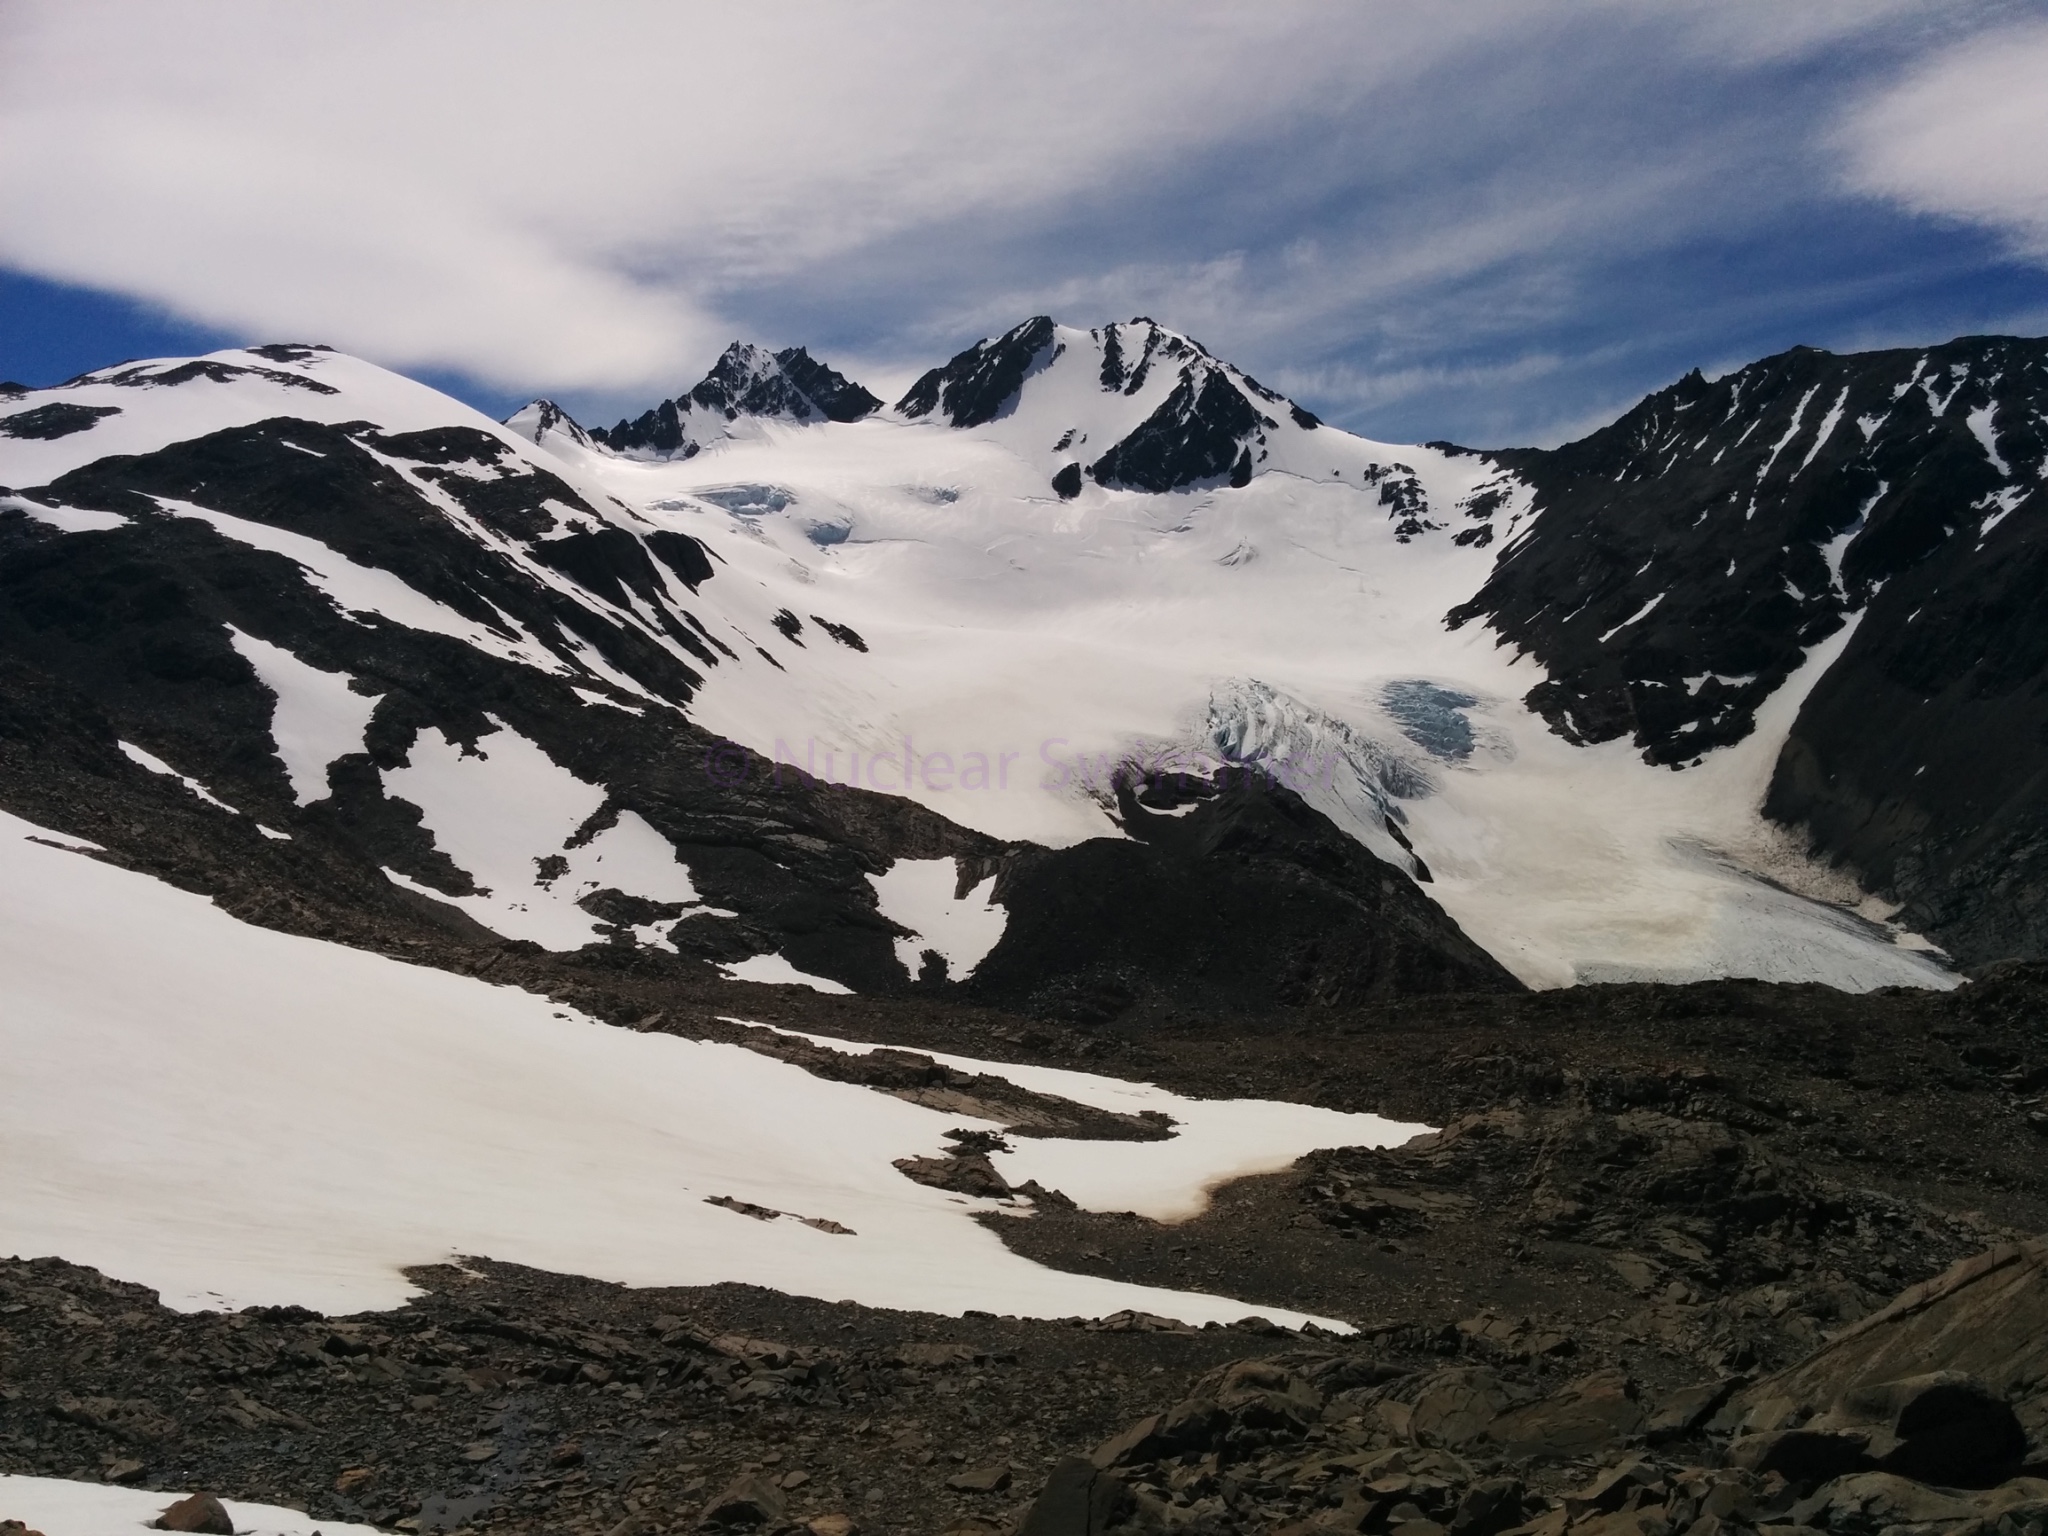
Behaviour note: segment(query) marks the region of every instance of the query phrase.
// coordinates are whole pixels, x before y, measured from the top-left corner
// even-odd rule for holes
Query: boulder
[[[1575,1381],[1547,1399],[1505,1412],[1488,1427],[1486,1434],[1512,1456],[1568,1458],[1626,1442],[1641,1433],[1647,1418],[1632,1381],[1620,1370],[1605,1370]]]
[[[192,1533],[207,1533],[211,1536],[233,1536],[235,1528],[231,1518],[218,1498],[210,1493],[199,1491],[163,1510],[156,1524],[161,1530]]]
[[[922,1184],[978,1198],[1006,1199],[1014,1192],[986,1155],[972,1154],[936,1157],[909,1157],[896,1160],[894,1166],[907,1177]]]
[[[704,1523],[739,1528],[749,1528],[780,1525],[786,1513],[787,1504],[782,1492],[774,1483],[759,1475],[746,1475],[736,1480],[705,1506],[702,1518]]]
[[[1595,1514],[1605,1514],[1619,1511],[1637,1491],[1659,1482],[1659,1472],[1639,1457],[1632,1457],[1602,1473],[1588,1486],[1565,1496],[1564,1505],[1575,1522]]]
[[[1725,1403],[1741,1384],[1740,1378],[1727,1378],[1718,1382],[1682,1389],[1665,1398],[1647,1418],[1644,1427],[1645,1438],[1651,1445],[1660,1445],[1698,1433]]]
[[[1012,1480],[1009,1468],[1003,1464],[965,1470],[950,1477],[946,1481],[947,1487],[956,1491],[979,1493],[999,1492],[1008,1488]]]
[[[1761,1474],[1778,1473],[1793,1483],[1812,1484],[1845,1475],[1864,1464],[1867,1438],[1859,1434],[1799,1428],[1770,1431],[1743,1436],[1732,1442],[1727,1451],[1728,1465]]]
[[[1991,1248],[1904,1292],[1882,1309],[1848,1327],[1807,1358],[1743,1391],[1735,1407],[1773,1397],[1789,1399],[1831,1420],[1838,1405],[1846,1415],[1882,1413],[1850,1406],[1855,1395],[1947,1371],[1975,1378],[1993,1398],[2006,1400],[2036,1456],[2048,1450],[2048,1238]],[[1948,1438],[1936,1422],[2003,1423],[1981,1399],[1974,1407],[1966,1394],[1946,1393],[1932,1400],[1906,1440],[1918,1439],[1931,1457]]]
[[[1832,1480],[1796,1510],[1810,1524],[1822,1525],[1836,1536],[1872,1536],[1893,1526],[1938,1527],[1979,1520],[1983,1512],[1964,1495],[1933,1488],[1888,1472],[1862,1472]]]
[[[1498,1477],[1477,1483],[1467,1489],[1458,1504],[1449,1526],[1450,1536],[1497,1536],[1521,1524],[1523,1514],[1524,1488],[1520,1480],[1512,1477]]]
[[[1232,1423],[1231,1417],[1215,1399],[1195,1396],[1176,1404],[1164,1414],[1147,1416],[1096,1448],[1089,1458],[1100,1469],[1207,1452],[1220,1442]]]
[[[1512,1405],[1513,1397],[1493,1373],[1478,1368],[1458,1368],[1441,1372],[1422,1383],[1415,1399],[1408,1431],[1417,1444],[1453,1448],[1466,1445],[1479,1438]]]
[[[1869,1458],[1879,1469],[1924,1481],[1957,1486],[1984,1486],[1997,1483],[2017,1467],[2026,1450],[2026,1435],[2011,1405],[1979,1378],[1957,1371],[1941,1371],[1851,1389],[1809,1427],[1860,1432],[1867,1437]]]
[[[1213,1391],[1216,1404],[1232,1421],[1246,1427],[1299,1433],[1320,1417],[1324,1396],[1303,1376],[1272,1361],[1250,1360],[1233,1363],[1222,1371]]]
[[[1047,1483],[1023,1519],[1016,1536],[1104,1536],[1128,1504],[1128,1491],[1116,1474],[1097,1468],[1087,1458],[1069,1457],[1056,1464]]]

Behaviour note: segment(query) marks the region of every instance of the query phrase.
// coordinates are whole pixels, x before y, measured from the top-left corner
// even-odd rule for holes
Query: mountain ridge
[[[211,459],[136,492],[92,464],[91,444],[144,430],[141,404],[187,391],[262,392],[347,415],[360,385],[327,382],[363,365],[312,348],[285,346],[96,370],[65,390],[28,392],[0,421],[17,458],[79,464],[15,503],[31,523],[114,516],[155,526],[163,504],[221,484],[345,560],[382,561],[457,627],[622,706],[710,710],[766,762],[781,742],[761,708],[837,709],[845,689],[899,688],[908,652],[875,646],[879,610],[839,611],[773,573],[781,538],[811,584],[908,515],[913,548],[967,538],[962,487],[987,499],[986,467],[951,486],[909,487],[902,515],[808,485],[716,481],[727,462],[773,473],[785,450],[750,427],[770,421],[877,467],[945,459],[1010,466],[999,498],[972,515],[998,530],[1038,499],[1094,519],[1120,498],[1160,498],[1162,552],[1213,526],[1211,569],[1264,570],[1276,531],[1263,511],[1225,537],[1233,493],[1300,519],[1323,502],[1388,542],[1367,566],[1437,571],[1445,597],[1384,632],[1447,615],[1454,638],[1475,624],[1544,670],[1526,704],[1562,741],[1592,747],[1626,738],[1660,771],[1693,769],[1740,746],[1809,655],[1854,616],[1900,601],[1950,547],[1940,529],[1974,509],[1982,532],[2031,549],[2041,454],[2041,344],[2000,337],[1844,358],[1798,348],[1710,382],[1695,371],[1588,437],[1554,450],[1378,446],[1325,425],[1197,344],[1144,318],[1081,331],[1039,316],[926,372],[892,409],[800,348],[732,347],[671,414],[707,427],[659,462],[688,473],[637,510],[604,480],[619,449],[544,400],[515,413],[487,444],[419,390],[396,427],[295,428],[288,413],[215,439]],[[1927,604],[1857,633],[1768,751],[1768,813],[1970,964],[2041,944],[2033,897],[1997,903],[1987,893],[2038,879],[2032,747],[2015,749],[1992,802],[1960,792],[1963,763],[1917,790],[1884,777],[1882,740],[1840,722],[1868,716],[1867,693],[1901,669],[1896,637]],[[1449,699],[1445,740],[1468,739],[1490,683],[1391,681],[1374,728],[1247,674],[1246,708],[1280,708],[1281,736],[1226,719],[1186,743],[1209,776],[1244,751],[1333,753],[1346,766],[1300,786],[1317,813],[1416,882],[1451,860],[1442,895],[1471,920],[1478,891],[1456,853],[1472,815],[1444,799],[1467,757],[1401,766],[1404,698]],[[295,466],[368,453],[367,485],[422,502],[384,535],[443,549],[437,564],[275,502],[325,496]],[[1980,660],[1956,654],[1934,690],[1982,688]],[[533,594],[514,601],[474,561],[484,549]],[[1095,789],[1094,827],[1129,826],[1100,774]],[[1893,718],[1962,719],[1959,702]],[[1976,728],[1977,755],[2003,739],[1989,723]],[[1854,788],[1836,787],[1840,763],[1861,763]],[[2011,672],[2022,689],[2040,669],[2022,656]],[[1082,750],[1145,754],[1099,736]]]

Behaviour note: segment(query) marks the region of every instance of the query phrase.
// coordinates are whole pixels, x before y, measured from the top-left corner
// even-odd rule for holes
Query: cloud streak
[[[1742,248],[1753,272],[1816,198],[1846,207],[1832,132],[1856,108],[1858,144],[1891,144],[1891,159],[1858,159],[1855,184],[1918,211],[1989,220],[2012,184],[1986,180],[1968,210],[1934,198],[1954,138],[1929,127],[1960,87],[1940,71],[1996,13],[1969,4],[1482,0],[1431,9],[1385,0],[977,7],[881,0],[724,8],[625,3],[581,11],[508,0],[283,8],[257,0],[20,3],[0,14],[0,266],[131,297],[235,335],[321,339],[403,368],[453,371],[499,390],[547,390],[599,414],[687,384],[733,334],[813,345],[892,378],[1040,308],[1082,323],[1148,311],[1262,373],[1327,381],[1339,420],[1387,429],[1391,405],[1449,414],[1437,430],[1517,430],[1498,394],[1531,382],[1518,358],[1559,358],[1554,380],[1582,398],[1544,401],[1522,423],[1569,419],[1631,368],[1657,378],[1738,294],[1696,252]],[[1865,105],[1933,50],[1931,71]]]
[[[2048,20],[2002,28],[1946,49],[1852,112],[1837,139],[1848,158],[1850,184],[1858,190],[1894,200],[1914,212],[1985,226],[2003,236],[2025,258],[2048,262],[2048,85]]]

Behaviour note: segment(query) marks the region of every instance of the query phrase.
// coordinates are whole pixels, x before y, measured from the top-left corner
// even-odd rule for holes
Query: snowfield
[[[962,1118],[814,1076],[742,1048],[610,1028],[527,993],[237,922],[201,898],[95,860],[74,841],[0,814],[0,965],[9,996],[0,1020],[0,1253],[54,1254],[154,1288],[184,1310],[296,1302],[331,1314],[394,1306],[413,1291],[400,1269],[472,1254],[643,1286],[747,1282],[795,1294],[956,1315],[970,1308],[1027,1316],[1102,1315],[1131,1307],[1200,1324],[1258,1313],[1297,1327],[1305,1315],[1228,1298],[1143,1287],[1046,1269],[1012,1253],[973,1218],[998,1206],[911,1183],[892,1160],[936,1153]],[[1155,1089],[1075,1073],[960,1063],[1112,1108],[1162,1108],[1184,1124],[1170,1142],[1030,1143],[1005,1156],[1018,1177],[1059,1178],[1083,1205],[1184,1217],[1223,1179],[1285,1166],[1315,1147],[1398,1144],[1428,1128],[1292,1105],[1193,1103]],[[706,1202],[721,1196],[787,1213],[767,1222]]]
[[[1479,624],[1450,632],[1442,616],[1481,586],[1499,549],[1452,543],[1456,511],[1495,478],[1478,457],[1368,442],[1326,427],[1291,439],[1292,466],[1236,487],[1148,494],[1089,486],[1065,502],[1048,487],[1055,423],[1093,411],[1089,378],[1061,379],[1058,365],[1026,386],[1026,408],[977,430],[883,419],[796,427],[775,423],[681,461],[623,460],[546,433],[541,444],[658,523],[697,536],[726,563],[704,592],[753,644],[781,611],[852,625],[869,647],[857,655],[808,627],[802,660],[779,672],[750,655],[713,670],[690,710],[697,721],[795,770],[912,798],[969,827],[1053,846],[1121,834],[1105,789],[1121,761],[1201,769],[1226,761],[1262,761],[1385,861],[1412,866],[1384,825],[1393,816],[1434,879],[1426,889],[1468,933],[1527,984],[1749,976],[1862,990],[1884,985],[1953,986],[1954,978],[1913,937],[1887,927],[1848,881],[1807,861],[1758,814],[1772,766],[1806,692],[1849,639],[1840,632],[1769,702],[1752,737],[1683,772],[1645,765],[1625,739],[1587,748],[1564,741],[1520,701],[1544,673]],[[1440,527],[1403,539],[1372,471],[1411,468]],[[1417,718],[1417,697],[1442,699],[1440,728]],[[1329,467],[1308,473],[1309,444]]]

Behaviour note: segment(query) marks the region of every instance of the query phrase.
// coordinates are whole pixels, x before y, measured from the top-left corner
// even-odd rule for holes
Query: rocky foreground
[[[1351,1319],[1355,1334],[1299,1336],[1258,1321],[1200,1331],[1140,1315],[1071,1323],[889,1312],[738,1287],[639,1291],[478,1260],[415,1272],[422,1295],[394,1312],[331,1319],[293,1308],[179,1315],[145,1289],[49,1258],[0,1260],[0,1470],[256,1501],[412,1532],[740,1532],[1076,1536],[1105,1531],[1365,1531],[1374,1536],[1714,1536],[1775,1526],[1857,1536],[2044,1536],[2048,1520],[2048,1244],[2048,974],[2019,966],[1944,998],[1723,984],[1415,1001],[1268,1030],[1090,1031],[962,1010],[761,994],[755,1014],[892,1047],[803,1048],[712,1019],[670,991],[659,1019],[631,974],[595,974],[577,1000],[626,1021],[754,1043],[824,1076],[1014,1124],[1013,1134],[1157,1136],[1157,1125],[1067,1124],[1076,1108],[1005,1084],[1002,1060],[1060,1061],[1205,1094],[1254,1093],[1423,1118],[1444,1128],[1401,1149],[1336,1149],[1220,1191],[1209,1213],[1176,1226],[1067,1208],[1053,1190],[1010,1191],[1030,1219],[989,1218],[1008,1243],[1044,1263]],[[925,1160],[905,1174],[1001,1196],[983,1149],[964,1139],[950,1168]],[[950,1073],[917,1047],[971,1050],[990,1071]]]

